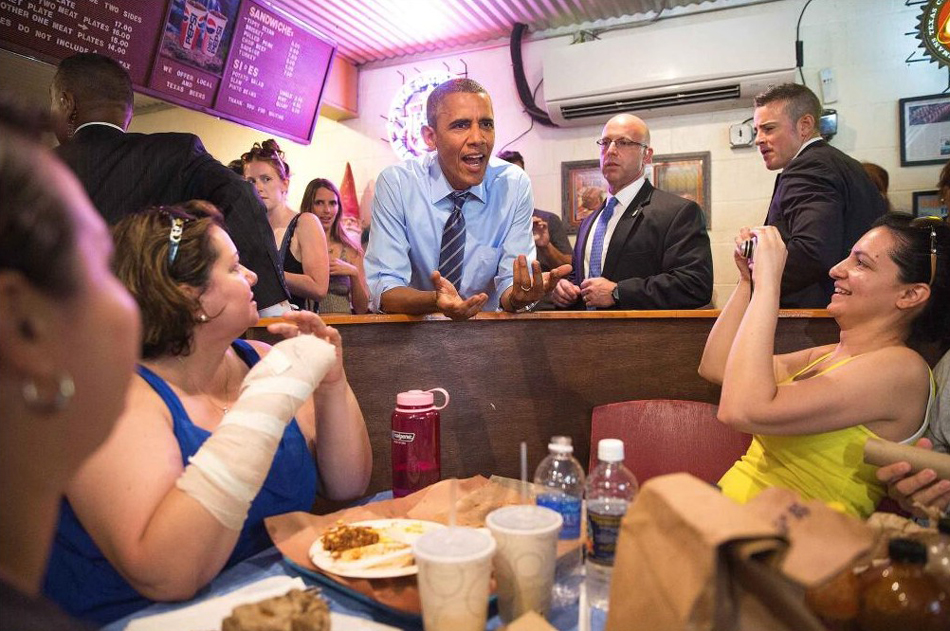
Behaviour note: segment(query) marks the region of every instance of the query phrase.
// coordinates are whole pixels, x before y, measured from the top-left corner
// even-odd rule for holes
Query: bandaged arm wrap
[[[190,459],[176,486],[203,505],[216,519],[229,529],[241,530],[251,504],[263,485],[286,427],[302,404],[313,392],[336,361],[334,346],[312,335],[300,335],[280,342],[250,370],[243,381],[239,397],[213,433]]]

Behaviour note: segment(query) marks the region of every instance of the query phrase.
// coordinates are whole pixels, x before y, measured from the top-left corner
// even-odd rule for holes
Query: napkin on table
[[[238,589],[222,596],[214,597],[178,610],[136,619],[129,623],[125,631],[166,631],[170,629],[176,629],[180,631],[207,631],[213,629],[220,629],[224,618],[228,617],[236,606],[282,595],[295,588],[303,590],[306,586],[300,577],[274,576],[256,582]]]
[[[271,597],[284,595],[292,589],[307,589],[305,584],[300,577],[274,576],[253,583],[222,596],[211,598],[175,611],[144,617],[131,621],[126,627],[125,631],[167,631],[171,629],[178,631],[210,631],[220,629],[224,619],[229,616],[236,606],[260,601]],[[370,620],[330,611],[331,628],[353,631],[398,631],[393,627]]]

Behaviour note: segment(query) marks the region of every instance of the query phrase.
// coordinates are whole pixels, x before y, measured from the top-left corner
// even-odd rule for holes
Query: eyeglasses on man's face
[[[605,152],[609,150],[611,144],[614,144],[618,150],[623,151],[638,146],[645,150],[648,146],[648,144],[625,138],[617,138],[613,139],[604,137],[595,141],[600,148],[601,152]]]

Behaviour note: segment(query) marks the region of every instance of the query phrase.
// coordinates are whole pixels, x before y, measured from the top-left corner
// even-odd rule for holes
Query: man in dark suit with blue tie
[[[209,154],[197,136],[180,133],[137,134],[125,133],[132,116],[133,96],[130,78],[122,66],[107,56],[94,53],[83,53],[67,58],[60,63],[51,86],[51,112],[57,122],[58,154],[75,173],[99,212],[110,225],[128,215],[149,206],[179,203],[198,198],[215,204],[224,214],[228,231],[238,250],[242,264],[257,274],[254,296],[262,315],[279,315],[289,308],[273,235],[266,218],[266,211],[252,186]]]
[[[654,188],[644,177],[645,166],[652,160],[649,129],[639,117],[621,113],[608,121],[599,140],[601,172],[608,184],[609,197],[604,205],[585,220],[579,229],[572,262],[573,277],[559,281],[551,297],[558,307],[569,309],[690,309],[706,306],[712,298],[713,278],[711,250],[701,208],[694,202]]]

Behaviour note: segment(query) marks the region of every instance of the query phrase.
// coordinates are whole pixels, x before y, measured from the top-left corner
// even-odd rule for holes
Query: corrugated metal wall
[[[562,28],[580,28],[630,16],[648,17],[663,9],[694,4],[715,4],[696,0],[282,0],[274,4],[338,41],[341,56],[357,64],[428,52],[443,48],[477,44],[509,36],[514,22],[527,23],[530,32],[550,31]]]

